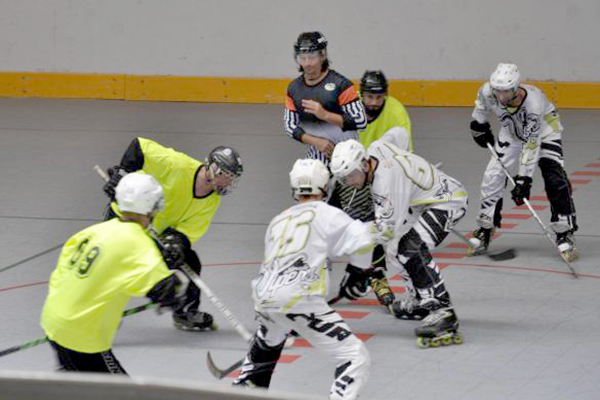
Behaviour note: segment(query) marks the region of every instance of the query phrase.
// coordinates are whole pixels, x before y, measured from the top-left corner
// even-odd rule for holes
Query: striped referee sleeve
[[[305,133],[303,129],[299,126],[299,116],[297,112],[290,110],[286,108],[284,111],[284,123],[285,129],[289,136],[296,140],[300,141],[300,136]]]
[[[353,101],[342,106],[344,123],[342,128],[344,131],[353,130],[364,130],[367,126],[367,120],[365,110],[363,104],[358,98],[357,100]]]

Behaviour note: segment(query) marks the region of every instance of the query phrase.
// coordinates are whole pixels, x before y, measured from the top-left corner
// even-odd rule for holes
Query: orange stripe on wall
[[[13,97],[84,98],[134,100],[244,103],[284,103],[287,85],[294,78],[259,78],[177,76],[106,74],[24,72],[0,72],[0,96]],[[390,82],[390,93],[406,106],[461,106],[472,107],[479,87],[483,81],[458,81],[396,80]],[[559,108],[600,108],[600,82],[526,82],[539,86]]]

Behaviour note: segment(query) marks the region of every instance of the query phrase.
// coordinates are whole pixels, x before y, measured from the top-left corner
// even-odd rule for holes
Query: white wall
[[[600,81],[600,0],[346,0],[0,0],[0,71],[81,72],[170,75],[266,77],[294,77],[296,72],[292,56],[293,41],[302,30],[321,30],[329,40],[329,53],[334,68],[351,78],[358,78],[366,68],[381,68],[393,79],[486,79],[499,61],[516,61],[527,79],[567,81]]]

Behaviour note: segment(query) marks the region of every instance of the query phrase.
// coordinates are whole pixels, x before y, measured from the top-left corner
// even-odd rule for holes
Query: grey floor
[[[248,284],[261,259],[264,230],[271,217],[291,204],[287,174],[294,160],[303,154],[303,147],[282,132],[282,107],[275,105],[239,105],[78,100],[0,99],[0,313],[2,321],[0,350],[44,336],[37,323],[59,247],[71,233],[99,220],[105,203],[102,183],[91,167],[97,163],[105,168],[117,163],[127,144],[137,135],[148,137],[202,159],[215,145],[226,144],[239,148],[247,169],[237,191],[225,199],[208,234],[195,247],[205,264],[204,279],[249,329],[255,328]],[[424,350],[416,348],[412,331],[416,323],[396,320],[375,305],[343,302],[338,305],[355,333],[365,334],[373,361],[371,376],[362,394],[363,399],[596,399],[600,397],[600,245],[598,199],[600,192],[600,111],[564,110],[566,168],[574,183],[580,228],[577,238],[582,257],[573,264],[582,277],[574,280],[533,218],[524,219],[528,210],[516,210],[507,195],[504,221],[510,224],[492,245],[497,250],[517,247],[518,258],[498,263],[484,257],[468,258],[456,238],[448,237],[436,253],[458,313],[465,338],[464,345]],[[177,331],[171,325],[170,316],[147,312],[126,318],[113,348],[130,375],[229,385],[232,378],[216,381],[205,367],[206,352],[210,350],[219,366],[229,365],[245,354],[246,344],[206,300],[203,307],[216,315],[218,331],[196,333]],[[468,131],[469,108],[410,108],[416,152],[433,162],[443,162],[442,169],[466,184],[471,200],[469,213],[457,228],[464,233],[473,229],[480,181],[489,153],[474,144]],[[272,389],[326,396],[334,370],[329,361],[310,347],[290,347],[274,375]],[[53,355],[46,344],[0,358],[0,370],[52,371],[55,367]],[[544,199],[540,175],[535,173],[532,202],[546,224],[549,218],[548,203]],[[402,284],[390,270],[393,285],[401,292]],[[343,263],[336,263],[335,280],[340,277]]]

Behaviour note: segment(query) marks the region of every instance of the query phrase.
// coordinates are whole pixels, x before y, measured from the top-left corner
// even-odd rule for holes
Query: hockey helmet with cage
[[[353,139],[351,139],[338,143],[335,147],[331,158],[330,167],[331,171],[335,177],[344,178],[354,171],[359,170],[364,171],[363,164],[363,160],[367,160],[367,154],[364,146],[359,142]]]
[[[499,63],[495,71],[491,74],[490,81],[490,85],[492,89],[501,91],[510,90],[515,90],[519,87],[520,81],[520,72],[515,64],[505,63]]]
[[[360,85],[360,89],[361,93],[367,92],[371,93],[380,94],[387,94],[388,90],[388,84],[387,80],[385,76],[381,70],[367,70],[364,74],[361,80]]]
[[[328,190],[328,186],[330,175],[329,171],[322,161],[315,159],[297,159],[289,175],[290,177],[290,184],[292,191],[292,195],[295,200],[299,199],[301,195],[316,195],[321,194],[326,197]]]
[[[236,187],[239,179],[243,172],[243,166],[241,158],[238,152],[233,148],[225,146],[218,146],[211,151],[206,161],[209,171],[213,174],[212,179],[218,181],[215,186],[215,190],[222,195],[228,194],[232,189]]]
[[[305,32],[300,34],[297,39],[294,45],[294,57],[301,53],[306,53],[319,51],[326,50],[327,46],[327,41],[325,37],[322,33],[316,31],[314,32]]]
[[[115,196],[118,207],[121,212],[127,212],[144,215],[164,210],[164,192],[159,182],[152,175],[136,172],[127,174],[120,180],[115,189]]]

